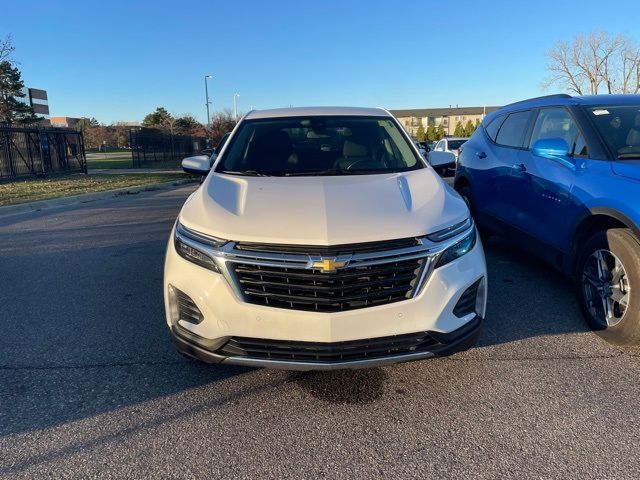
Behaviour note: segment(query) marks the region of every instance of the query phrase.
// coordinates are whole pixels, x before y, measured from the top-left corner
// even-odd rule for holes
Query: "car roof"
[[[469,137],[445,137],[446,140],[469,140]]]
[[[294,108],[282,108],[262,110],[253,110],[246,115],[244,119],[258,119],[303,116],[364,116],[391,117],[390,113],[381,108],[345,107],[296,107]]]
[[[635,105],[640,104],[640,95],[636,94],[612,95],[608,94],[598,95],[591,95],[573,96],[566,94],[554,94],[520,101],[507,105],[498,110],[487,115],[487,119],[491,119],[500,114],[529,108],[551,106],[570,106],[581,105],[588,106],[611,105]]]

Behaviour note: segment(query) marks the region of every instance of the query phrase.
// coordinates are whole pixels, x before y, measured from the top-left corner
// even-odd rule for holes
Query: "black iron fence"
[[[156,166],[161,163],[169,167],[179,167],[182,159],[186,157],[200,154],[201,150],[206,148],[207,143],[205,138],[201,137],[177,135],[171,135],[155,129],[146,128],[132,129],[129,131],[133,165],[135,167]]]
[[[12,127],[0,126],[0,181],[5,181],[36,176],[43,176],[51,174],[87,172],[86,160],[82,133],[73,129],[61,128]]]

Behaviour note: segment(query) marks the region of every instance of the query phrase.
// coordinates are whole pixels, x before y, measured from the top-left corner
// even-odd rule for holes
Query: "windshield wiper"
[[[226,170],[221,172],[221,173],[234,175],[245,176],[250,176],[265,177],[272,176],[268,174],[254,170],[236,171],[226,171]]]
[[[350,173],[346,170],[340,169],[331,168],[333,169],[319,170],[306,171],[292,172],[287,172],[282,175],[289,177],[292,176],[324,176],[340,174],[346,173],[346,174]]]
[[[621,160],[628,159],[640,159],[640,153],[628,153],[624,154],[621,154],[617,156],[617,159]]]
[[[352,170],[344,169],[338,169],[332,168],[332,169],[312,171],[288,172],[283,174],[286,176],[318,176],[341,175],[359,175],[376,174],[395,173],[405,170],[397,169],[356,169]]]

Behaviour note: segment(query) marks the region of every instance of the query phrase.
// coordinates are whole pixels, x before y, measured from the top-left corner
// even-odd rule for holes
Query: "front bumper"
[[[231,340],[216,348],[206,344],[189,332],[176,325],[171,328],[172,340],[177,350],[186,356],[208,363],[222,363],[232,365],[306,371],[311,370],[324,370],[355,369],[375,367],[436,357],[446,356],[469,349],[476,343],[480,333],[482,321],[481,317],[476,317],[458,330],[445,334],[440,334],[436,332],[420,332],[420,336],[433,338],[433,343],[418,351],[394,354],[383,354],[372,357],[353,360],[306,360],[267,358],[256,358],[248,355],[244,356],[237,355],[225,356],[225,347]],[[340,342],[331,344],[322,344],[322,350],[333,349],[337,352],[346,350],[341,344],[348,344],[353,342]],[[292,341],[286,343],[290,346],[295,346],[297,352],[305,348],[311,351],[318,345],[308,342],[291,345]],[[382,339],[368,339],[358,342],[363,344],[371,341],[379,343]],[[396,337],[388,337],[390,344]],[[251,341],[258,342],[257,338]],[[267,340],[266,343],[273,343]]]
[[[207,362],[303,370],[318,369],[361,368],[446,355],[468,348],[475,343],[486,306],[486,266],[480,238],[469,252],[456,260],[432,271],[417,295],[402,301],[365,308],[330,313],[286,309],[248,303],[240,299],[225,277],[187,261],[176,253],[172,235],[168,246],[165,266],[164,285],[166,320],[178,350],[187,355]],[[370,358],[367,353],[360,358],[353,357],[343,360],[333,358],[329,361],[288,358],[258,358],[251,355],[231,355],[224,348],[228,341],[235,338],[299,343],[306,349],[312,344],[324,348],[367,339],[375,341],[398,336],[415,335],[417,332],[440,338],[438,343],[410,351],[397,352],[393,349],[383,356]],[[202,314],[203,320],[198,324],[171,319],[170,287],[188,294]],[[484,282],[483,295],[479,307],[472,313],[459,317],[453,311],[466,290],[480,280]]]

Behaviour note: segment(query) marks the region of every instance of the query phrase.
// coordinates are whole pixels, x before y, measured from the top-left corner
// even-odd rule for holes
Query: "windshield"
[[[448,146],[449,150],[459,150],[459,149],[467,140],[465,139],[463,140],[449,140],[448,142]]]
[[[423,168],[423,164],[392,119],[376,117],[323,116],[319,117],[290,117],[261,120],[247,120],[243,122],[216,168],[217,172],[242,175],[260,175],[279,176],[369,174],[399,172]]]
[[[640,105],[625,106],[602,106],[589,109],[596,127],[601,134],[605,142],[618,159],[633,158],[640,158]]]

